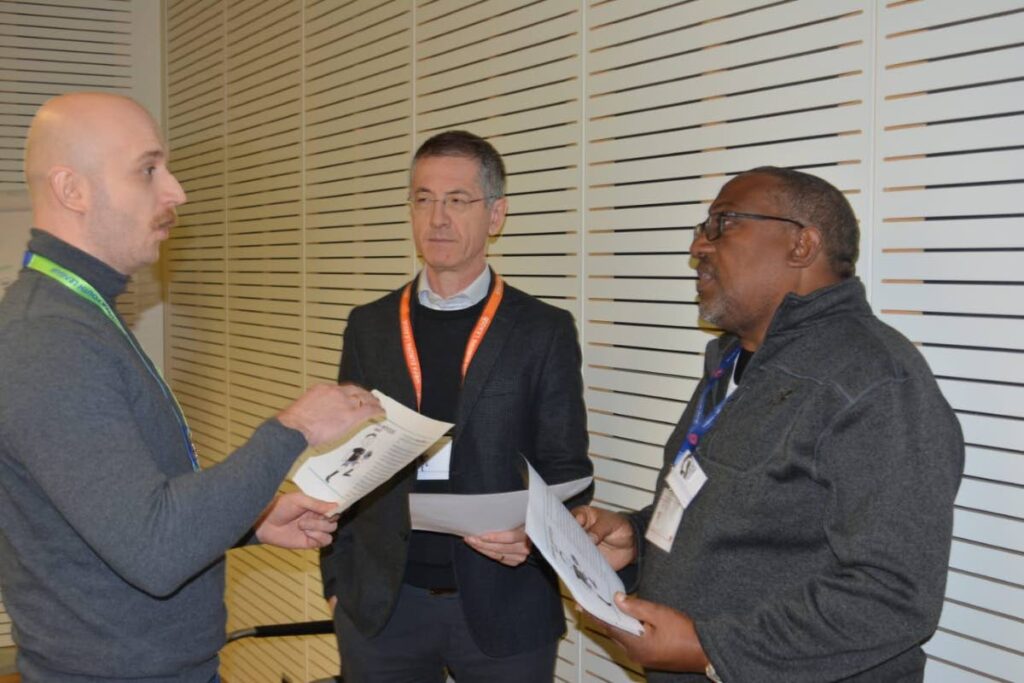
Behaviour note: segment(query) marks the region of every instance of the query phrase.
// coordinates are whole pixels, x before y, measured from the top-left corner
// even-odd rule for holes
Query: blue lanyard
[[[674,465],[678,465],[687,453],[692,453],[705,433],[712,427],[732,395],[728,395],[715,405],[705,417],[706,404],[718,382],[734,365],[741,351],[741,345],[737,344],[722,360],[717,369],[713,371],[700,396],[694,418],[683,442],[674,460]]]
[[[23,261],[23,265],[53,279],[100,309],[104,314],[120,331],[140,358],[150,374],[160,387],[162,393],[173,404],[175,417],[181,429],[192,468],[195,472],[200,469],[197,455],[185,417],[179,403],[162,377],[139,347],[110,306],[91,284],[74,273],[44,257],[27,250]]]

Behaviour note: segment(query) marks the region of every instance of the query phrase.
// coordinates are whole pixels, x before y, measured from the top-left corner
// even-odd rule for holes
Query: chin
[[[713,326],[720,326],[722,316],[720,311],[718,311],[713,308],[701,304],[698,308],[698,313],[699,319]]]

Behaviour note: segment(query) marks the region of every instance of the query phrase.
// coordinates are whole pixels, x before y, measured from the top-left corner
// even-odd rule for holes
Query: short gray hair
[[[505,196],[506,186],[506,172],[502,158],[495,148],[483,138],[464,130],[451,130],[434,135],[424,142],[415,153],[410,168],[410,184],[415,165],[421,158],[434,157],[462,157],[476,160],[479,164],[479,181],[488,205],[492,204],[497,199]]]

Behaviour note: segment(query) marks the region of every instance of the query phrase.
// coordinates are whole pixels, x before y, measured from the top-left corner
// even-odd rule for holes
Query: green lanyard
[[[174,413],[182,432],[193,471],[199,471],[198,457],[184,413],[175,396],[159,372],[140,348],[110,305],[95,289],[91,284],[71,271],[36,253],[26,251],[22,266],[36,271],[51,278],[99,308],[124,336],[159,386],[164,396],[170,400],[174,407]]]

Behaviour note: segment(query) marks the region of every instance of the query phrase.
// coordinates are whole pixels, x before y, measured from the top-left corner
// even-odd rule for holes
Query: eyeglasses
[[[419,213],[425,213],[432,212],[435,204],[440,202],[445,210],[454,214],[459,214],[464,213],[469,209],[472,204],[492,198],[484,197],[472,199],[462,195],[452,194],[437,198],[426,195],[418,195],[407,201],[413,210]]]
[[[733,221],[737,219],[758,220],[770,220],[786,222],[804,228],[804,224],[793,219],[767,215],[739,212],[726,211],[709,214],[706,220],[695,226],[695,237],[702,235],[708,241],[715,241],[721,236],[725,229],[727,221]]]

